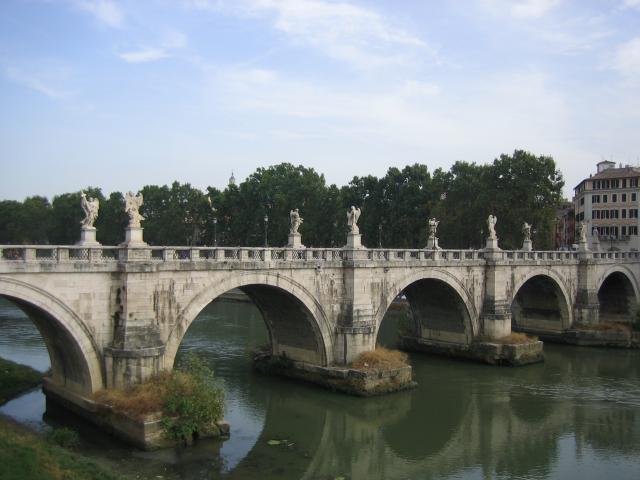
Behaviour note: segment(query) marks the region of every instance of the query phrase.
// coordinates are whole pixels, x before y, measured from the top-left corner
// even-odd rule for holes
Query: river
[[[45,400],[39,389],[29,392],[0,407],[0,412],[41,431],[61,424],[78,429],[82,440],[80,451],[135,478],[193,479],[210,478],[247,479],[528,479],[566,478],[593,479],[640,479],[640,351],[595,349],[545,344],[546,363],[518,368],[496,367],[417,354],[410,356],[418,389],[370,399],[350,397],[284,379],[266,376],[250,371],[249,350],[269,340],[259,311],[250,303],[217,300],[208,306],[188,330],[178,355],[193,350],[207,359],[224,385],[227,397],[226,419],[231,423],[231,439],[201,441],[194,447],[143,453],[126,446],[65,413],[45,410]],[[49,358],[43,342],[29,318],[11,304],[0,298],[0,356],[46,370]],[[393,316],[384,320],[381,338],[391,344],[396,320]]]

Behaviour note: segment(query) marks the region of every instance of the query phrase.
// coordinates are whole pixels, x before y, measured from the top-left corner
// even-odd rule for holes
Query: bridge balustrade
[[[137,258],[154,262],[215,262],[244,261],[259,262],[282,261],[302,262],[339,261],[345,259],[343,248],[306,248],[302,249],[255,247],[155,247],[123,248],[115,246],[88,247],[84,246],[52,246],[48,245],[36,246],[8,245],[0,247],[0,263],[27,263],[50,264],[73,262],[90,263],[103,263],[127,261],[126,251],[134,251],[140,254]],[[478,261],[486,259],[486,250],[436,250],[414,249],[365,249],[367,260],[389,262],[405,262],[422,261],[445,262]],[[557,263],[578,261],[580,253],[576,251],[542,251],[501,250],[491,252],[493,259],[508,262]],[[589,253],[594,260],[606,261],[635,260],[640,259],[640,251],[594,251]]]

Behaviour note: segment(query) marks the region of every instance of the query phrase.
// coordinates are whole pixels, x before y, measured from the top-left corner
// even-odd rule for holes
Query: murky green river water
[[[514,369],[500,368],[422,355],[410,356],[418,389],[373,399],[354,398],[286,380],[252,373],[248,353],[252,347],[267,342],[267,333],[259,313],[251,304],[217,301],[206,308],[187,333],[180,352],[195,351],[209,359],[224,382],[228,400],[226,417],[232,425],[232,437],[225,441],[200,441],[195,447],[140,453],[63,414],[45,413],[45,401],[40,391],[33,391],[0,407],[0,412],[42,430],[54,425],[70,425],[81,431],[83,452],[136,478],[323,479],[537,479],[541,478],[592,479],[640,479],[640,351],[610,350],[545,345],[546,363]],[[44,370],[49,366],[46,349],[30,320],[11,305],[0,299],[0,355]],[[391,318],[383,325],[387,331],[380,334],[389,342],[395,325]],[[280,445],[269,445],[268,440],[280,440]]]

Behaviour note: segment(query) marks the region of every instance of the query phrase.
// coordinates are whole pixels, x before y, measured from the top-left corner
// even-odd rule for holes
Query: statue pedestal
[[[438,243],[438,238],[436,237],[429,237],[427,243],[426,249],[429,250],[441,250],[441,248]]]
[[[306,248],[301,242],[301,234],[299,233],[290,233],[288,238],[288,242],[287,247],[290,248],[295,248],[299,249],[302,248]]]
[[[361,243],[361,234],[348,233],[347,238],[347,243],[345,247],[345,248],[350,249],[360,249],[364,248]]]
[[[148,245],[143,240],[143,227],[127,227],[125,231],[125,241],[119,246],[128,247],[144,247]]]
[[[487,238],[486,242],[486,246],[485,249],[488,250],[500,250],[499,246],[498,245],[498,239],[496,238]]]
[[[532,241],[529,239],[525,239],[523,245],[522,250],[525,251],[529,252],[532,251]]]
[[[75,245],[82,246],[100,246],[101,244],[96,241],[96,227],[81,227],[81,237],[79,241]]]
[[[600,244],[599,237],[597,236],[593,236],[592,246],[592,250],[595,251],[600,251]]]

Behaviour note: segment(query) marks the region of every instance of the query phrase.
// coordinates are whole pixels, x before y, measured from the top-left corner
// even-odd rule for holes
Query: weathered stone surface
[[[533,341],[529,343],[516,345],[477,341],[467,345],[429,340],[413,337],[401,337],[400,348],[410,351],[416,351],[458,358],[463,358],[493,365],[519,366],[542,362],[544,358],[542,341]]]
[[[321,367],[345,367],[362,352],[374,349],[380,325],[391,303],[403,293],[410,306],[412,333],[419,339],[451,345],[450,351],[466,351],[481,338],[491,340],[509,335],[513,325],[535,333],[558,334],[571,329],[577,321],[597,323],[602,312],[612,318],[631,317],[638,303],[638,280],[640,276],[640,252],[574,252],[472,251],[376,249],[199,248],[191,247],[89,248],[66,246],[0,247],[0,295],[40,314],[40,327],[52,357],[52,382],[64,389],[86,395],[104,387],[137,383],[160,371],[172,368],[175,355],[188,327],[207,304],[229,291],[239,288],[260,307],[271,335],[271,354],[285,354],[292,360]]]
[[[404,367],[385,371],[377,370],[364,371],[341,367],[323,367],[295,361],[280,357],[262,354],[256,354],[253,358],[254,368],[263,373],[274,374],[319,385],[328,389],[357,396],[372,396],[390,393],[416,387],[417,383],[413,381],[411,365]]]

